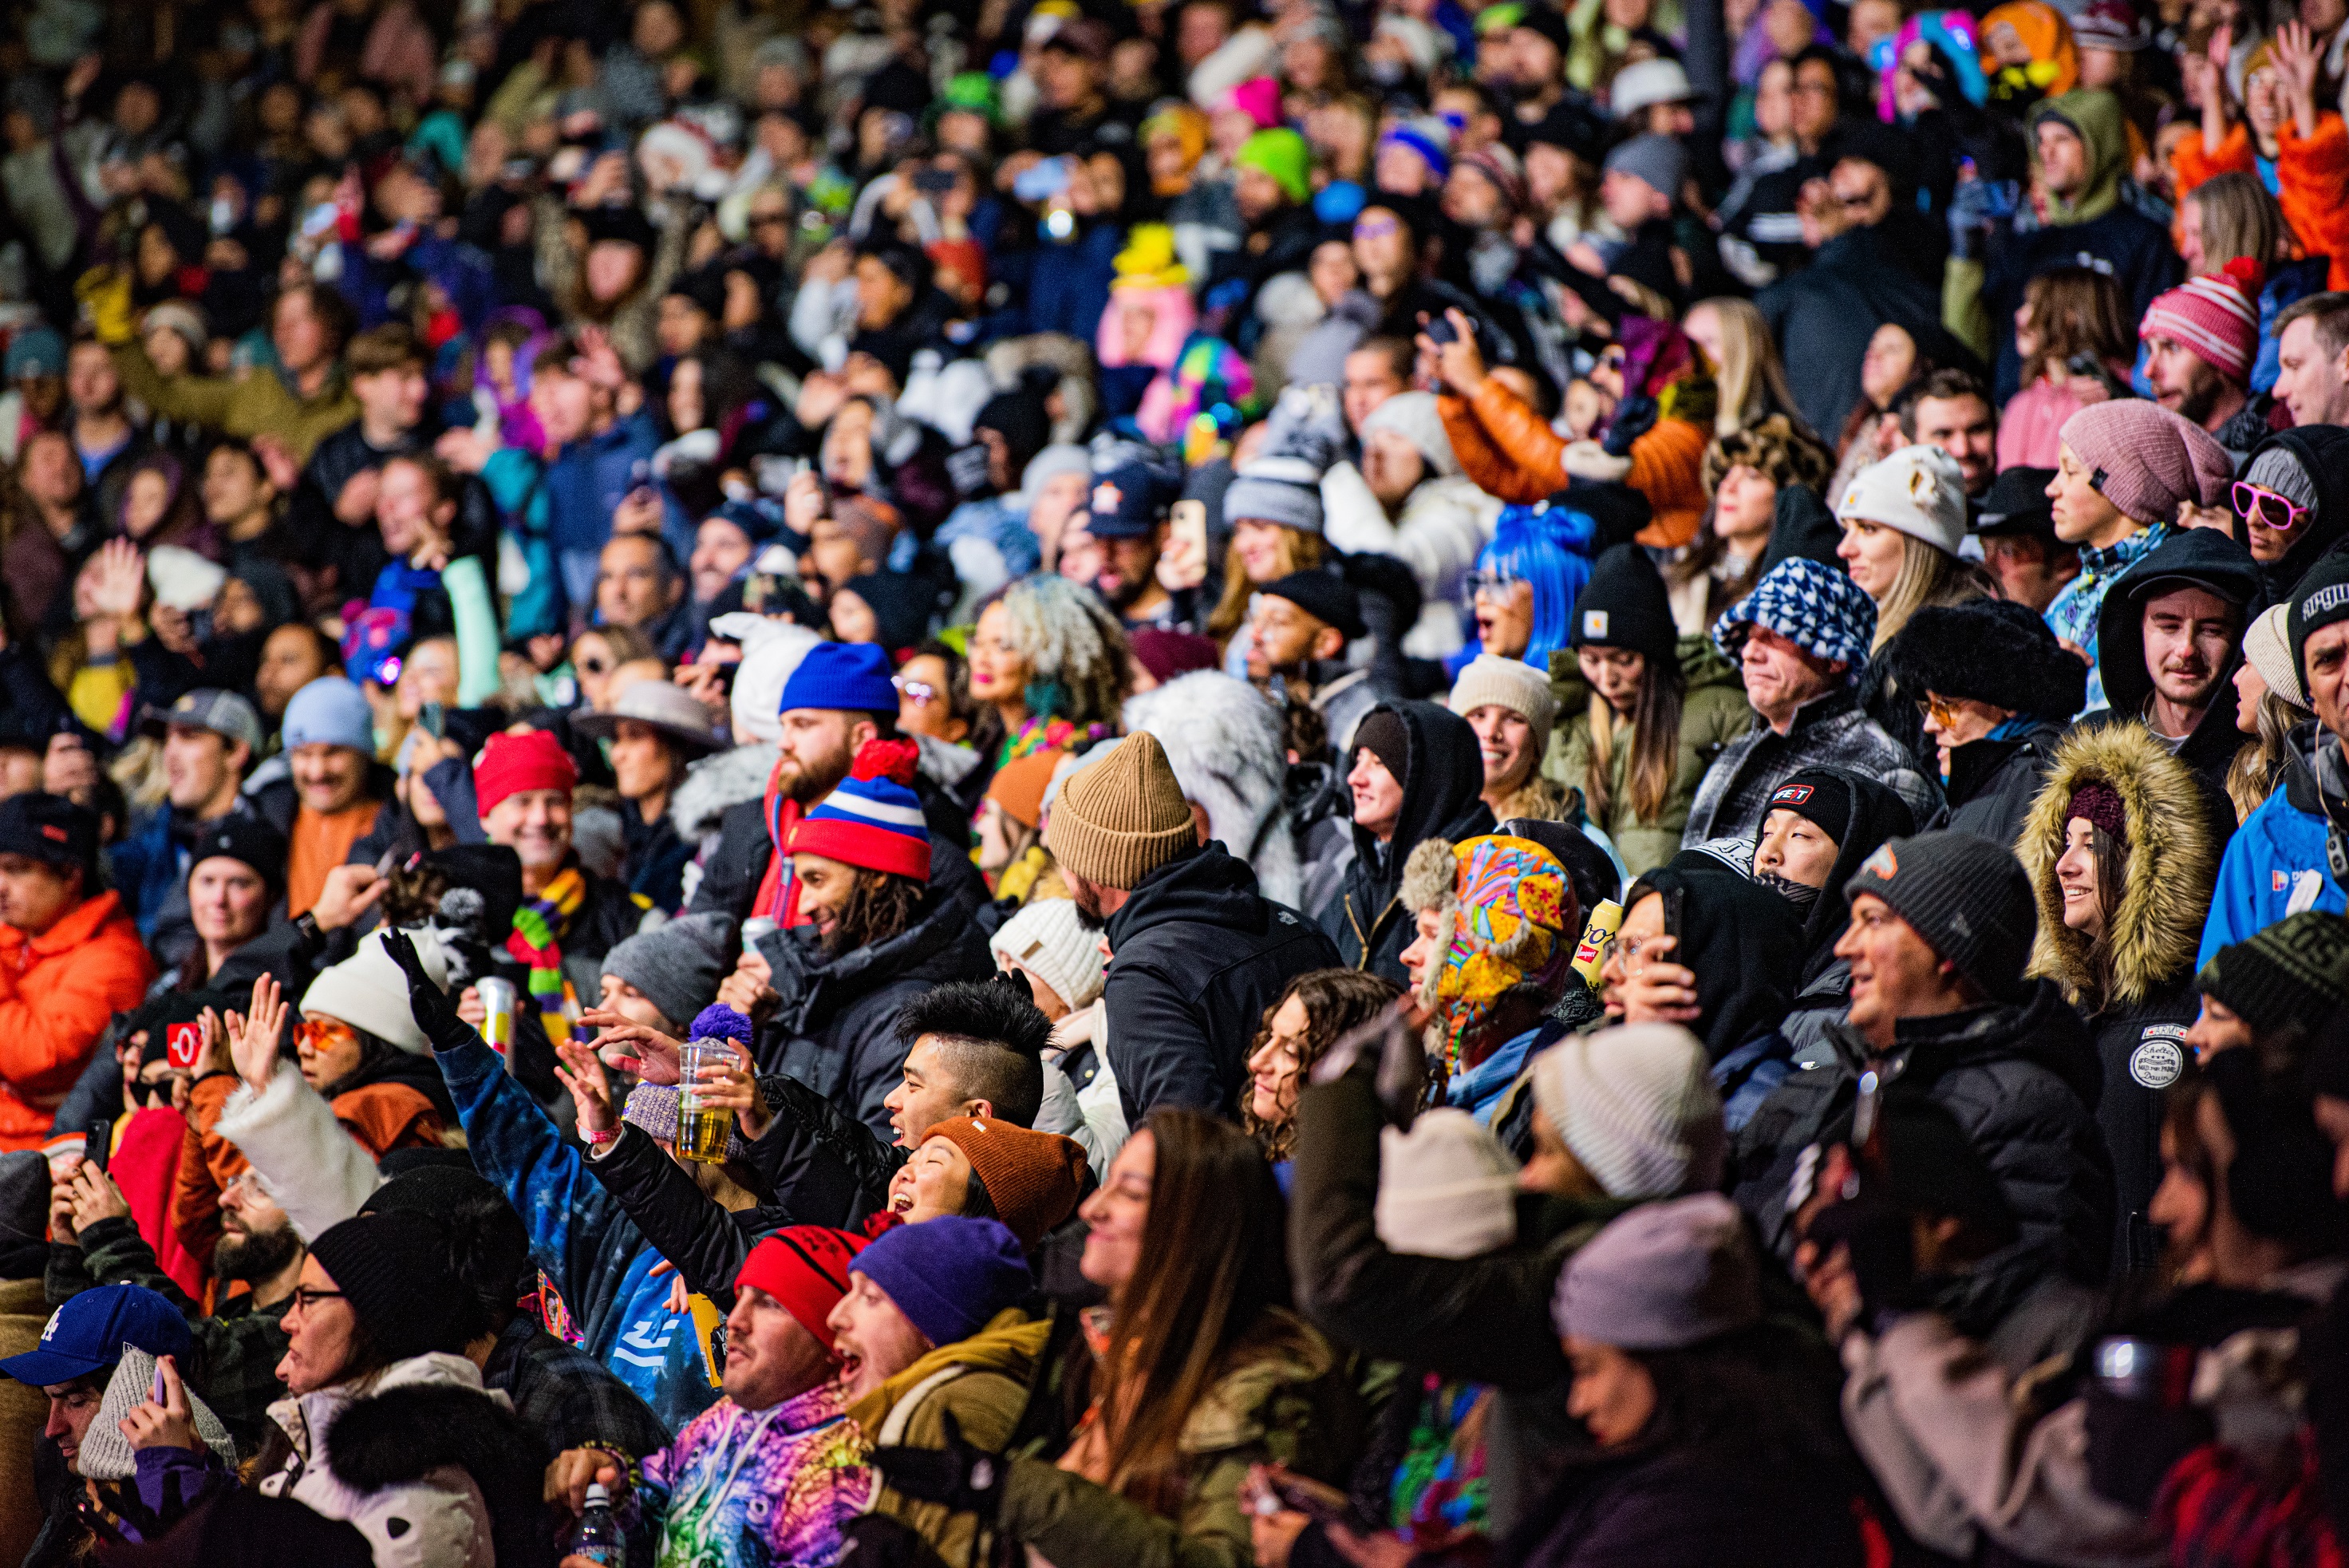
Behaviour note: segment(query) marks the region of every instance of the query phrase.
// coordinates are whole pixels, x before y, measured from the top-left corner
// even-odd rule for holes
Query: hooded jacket
[[[1399,956],[1415,934],[1413,918],[1400,906],[1399,892],[1404,863],[1412,849],[1425,839],[1441,837],[1456,844],[1493,832],[1495,819],[1481,798],[1484,784],[1481,751],[1466,721],[1433,702],[1411,701],[1381,704],[1370,711],[1391,711],[1402,721],[1409,745],[1400,815],[1391,840],[1382,846],[1371,833],[1357,825],[1351,830],[1355,853],[1339,896],[1318,918],[1336,948],[1337,962],[1407,984]],[[1120,1033],[1114,1002],[1112,1006],[1112,1061],[1123,1082],[1131,1082],[1114,1054]],[[1253,1037],[1252,1021],[1238,1038]]]
[[[2112,1159],[2119,1230],[2115,1263],[2134,1270],[2154,1262],[2154,1238],[2147,1211],[2161,1176],[2158,1139],[2166,1090],[2184,1070],[2183,1035],[2197,1014],[2194,956],[2218,866],[2217,849],[2191,776],[2141,725],[2120,723],[2073,734],[2055,753],[2047,782],[2015,846],[2034,890],[2040,918],[2029,973],[2056,980],[2069,1001],[2087,1014],[2098,1050],[2104,1086],[2095,1108]],[[2120,795],[2127,828],[2127,867],[2119,908],[2106,916],[2110,991],[2098,981],[2090,938],[2066,925],[2055,867],[2064,849],[2068,806],[2075,790],[2100,782]]]
[[[1803,919],[1803,962],[1780,1030],[1797,1063],[1810,1063],[1833,1054],[1825,1038],[1828,1025],[1841,1020],[1847,1006],[1850,980],[1849,961],[1836,957],[1833,950],[1848,925],[1848,909],[1841,891],[1851,874],[1889,838],[1909,836],[1917,830],[1907,803],[1881,783],[1845,768],[1835,768],[1850,793],[1850,818],[1819,895]]]
[[[2113,1229],[2113,1179],[2110,1159],[2092,1108],[2099,1102],[2102,1073],[2087,1028],[2052,981],[2028,981],[2017,1000],[1947,1014],[1901,1020],[1879,1065],[1894,1086],[1921,1091],[1949,1109],[1988,1167],[2018,1225],[2019,1240],[1983,1261],[1940,1305],[1971,1334],[1997,1322],[2048,1274],[2060,1273],[2094,1286],[2106,1278]],[[1861,1072],[1872,1060],[1868,1044],[1845,1024],[1828,1030],[1834,1059],[1789,1078],[1732,1141],[1731,1192],[1781,1257],[1790,1257],[1796,1241],[1788,1212],[1789,1183],[1806,1147],[1847,1135]]]
[[[2336,739],[2312,720],[2292,733],[2294,755],[2284,769],[2283,782],[2226,843],[2195,962],[2197,970],[2221,948],[2242,940],[2291,914],[2313,909],[2334,913],[2349,912],[2349,898],[2331,874],[2327,853],[2328,826],[2324,798],[2349,832],[2349,771]]]
[[[1596,825],[1609,836],[1630,874],[1636,877],[1670,860],[1679,851],[1690,808],[1707,769],[1729,743],[1750,732],[1754,719],[1735,666],[1722,657],[1706,636],[1681,637],[1677,653],[1684,684],[1677,758],[1672,782],[1658,815],[1644,822],[1636,814],[1630,793],[1632,739],[1630,730],[1619,730],[1609,755],[1606,814]],[[1545,777],[1578,789],[1586,783],[1591,754],[1591,694],[1573,649],[1558,649],[1550,656],[1550,684],[1560,715],[1542,767]]]
[[[1233,1112],[1250,1044],[1289,981],[1299,974],[1339,963],[1339,950],[1298,912],[1261,896],[1252,869],[1216,841],[1148,873],[1109,919],[1106,933],[1112,957],[1106,972],[1103,1001],[1108,1025],[1108,1056],[1129,1127],[1139,1127],[1149,1111],[1164,1104],[1228,1116]],[[1469,762],[1481,777],[1481,760]]]
[[[2271,446],[2292,453],[2309,478],[2318,497],[2311,524],[2277,562],[2259,564],[2261,605],[2289,602],[2295,586],[2316,561],[2349,539],[2349,427],[2321,425],[2275,431],[2253,448],[2241,472]],[[2230,527],[2233,539],[2250,548],[2249,524],[2237,514]]]
[[[1939,784],[1917,769],[1915,757],[1860,708],[1856,689],[1847,685],[1802,706],[1784,736],[1757,715],[1748,731],[1725,747],[1701,782],[1681,841],[1692,847],[1715,838],[1755,838],[1767,813],[1767,797],[1787,776],[1806,767],[1840,766],[1879,779],[1908,803],[1916,820],[1929,820],[1942,802]]]
[[[2237,727],[2238,695],[2231,677],[2242,660],[2240,628],[2255,609],[2261,587],[2260,570],[2245,547],[2209,528],[2177,531],[2114,580],[2099,608],[2096,658],[2111,717],[2100,722],[2147,718],[2155,687],[2145,659],[2144,609],[2147,599],[2182,585],[2202,586],[2240,607],[2239,629],[2226,665],[2219,672],[2210,704],[2174,753],[2198,778],[2213,823],[2223,834],[2234,828],[2234,810],[2225,793],[2225,777],[2243,738]]]
[[[764,1410],[751,1411],[724,1398],[691,1421],[669,1446],[643,1457],[642,1483],[636,1494],[647,1524],[657,1526],[664,1560],[690,1561],[715,1568],[760,1568],[784,1563],[823,1568],[840,1556],[842,1524],[870,1508],[876,1478],[861,1461],[862,1437],[843,1414],[841,1385],[835,1378]]]
[[[53,1113],[84,1069],[114,1013],[137,1007],[156,970],[129,917],[122,910],[119,895],[109,889],[86,899],[36,937],[0,923],[0,1150],[36,1149],[49,1134]]]
[[[2120,188],[2131,158],[2121,104],[2110,92],[2085,88],[2041,101],[2030,114],[2031,136],[2041,120],[2054,119],[2075,131],[2087,149],[2092,165],[2088,184],[2078,199],[2066,204],[2051,202],[2045,224],[2028,234],[2002,234],[1993,241],[1989,257],[1981,266],[1979,304],[1992,329],[1977,341],[1996,344],[1994,391],[2002,403],[2018,389],[2021,364],[2013,332],[2006,329],[2029,279],[2055,267],[2077,265],[2085,255],[2113,276],[2122,294],[2125,319],[2140,320],[2157,295],[2178,284],[2184,265],[2162,226],[2125,202]],[[1961,298],[1976,263],[1956,262],[1947,301],[1952,324],[1972,315]]]
[[[783,1000],[776,1020],[761,1032],[761,1065],[780,1067],[888,1138],[890,1133],[885,1097],[898,1084],[906,1047],[896,1036],[895,1016],[905,1002],[940,981],[982,979],[993,971],[985,945],[959,888],[936,877],[941,846],[932,840],[933,879],[916,905],[907,929],[884,940],[826,958],[809,927],[794,930],[778,928],[757,939],[757,947],[772,969],[772,984]],[[784,1042],[778,1051],[774,1032],[780,1030]]]
[[[1742,1124],[1786,1075],[1787,1047],[1776,1030],[1787,1009],[1804,953],[1802,922],[1786,898],[1707,851],[1684,849],[1666,866],[1640,876],[1625,898],[1627,911],[1651,892],[1663,897],[1668,929],[1679,939],[1668,960],[1694,972],[1699,1014],[1688,1026],[1703,1042],[1723,1098],[1724,1120],[1733,1129]]]

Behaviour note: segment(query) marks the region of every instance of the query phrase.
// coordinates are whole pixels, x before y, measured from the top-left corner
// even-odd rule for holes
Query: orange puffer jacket
[[[1551,429],[1537,411],[1497,380],[1487,378],[1470,400],[1447,392],[1438,398],[1439,414],[1464,474],[1482,490],[1506,502],[1530,505],[1565,489],[1569,480],[1562,462],[1569,441]],[[1652,519],[1636,536],[1640,543],[1658,548],[1675,548],[1693,538],[1708,501],[1701,482],[1701,459],[1712,433],[1686,421],[1665,418],[1632,441],[1621,482],[1648,499]]]
[[[2329,256],[2327,289],[2349,289],[2349,133],[2339,113],[2322,113],[2314,137],[2300,138],[2294,121],[2288,118],[2280,130],[2276,167],[2279,203],[2302,254]],[[2171,158],[2180,205],[2194,188],[2220,172],[2257,173],[2254,148],[2246,124],[2237,121],[2215,155],[2205,151],[2200,135],[2187,136],[2174,147]]]
[[[156,969],[115,891],[106,891],[78,906],[37,938],[0,923],[0,1151],[36,1149],[48,1134],[55,1111],[81,1072],[115,1012],[138,1007]]]

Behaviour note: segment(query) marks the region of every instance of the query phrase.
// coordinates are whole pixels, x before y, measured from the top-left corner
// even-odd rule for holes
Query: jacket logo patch
[[[2156,1091],[2164,1090],[2176,1082],[2183,1072],[2184,1054],[2178,1044],[2167,1036],[2169,1026],[2158,1026],[2147,1030],[2141,1043],[2131,1054],[2127,1065],[2131,1078],[2144,1088]]]
[[[2283,893],[2289,886],[2289,878],[2286,872],[2280,868],[2271,870],[2271,890],[2274,893]]]
[[[1863,864],[1862,869],[1884,880],[1891,880],[1898,873],[1897,857],[1889,843],[1878,847]]]
[[[1770,797],[1770,805],[1799,805],[1806,803],[1813,796],[1815,786],[1797,784],[1790,784],[1782,787]]]
[[[202,1033],[201,1024],[193,1021],[170,1024],[166,1035],[168,1066],[175,1070],[192,1071],[200,1064],[202,1050]]]
[[[1583,635],[1587,638],[1604,638],[1609,635],[1609,612],[1602,609],[1586,609],[1583,614]]]

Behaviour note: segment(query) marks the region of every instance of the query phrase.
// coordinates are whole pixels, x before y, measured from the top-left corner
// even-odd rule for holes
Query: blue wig
[[[1597,525],[1588,514],[1544,504],[1534,506],[1509,505],[1500,512],[1494,536],[1477,558],[1477,570],[1532,584],[1533,617],[1529,644],[1521,659],[1547,672],[1551,652],[1567,645],[1571,632],[1573,606],[1590,576]],[[1463,663],[1481,649],[1467,649]]]

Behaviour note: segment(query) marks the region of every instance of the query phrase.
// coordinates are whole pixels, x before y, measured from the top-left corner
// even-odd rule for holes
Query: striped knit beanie
[[[2259,346],[2259,307],[2255,297],[2259,270],[2255,263],[2240,258],[2229,262],[2220,273],[2199,276],[2155,298],[2140,325],[2140,338],[2167,337],[2185,347],[2235,383],[2245,383]]]
[[[2349,1002],[2349,923],[2340,915],[2313,910],[2292,915],[2214,953],[2197,976],[2197,990],[2233,1012],[2255,1031],[2271,1031],[2296,1020],[2313,1026]]]
[[[931,844],[920,804],[912,788],[918,750],[911,742],[874,739],[860,748],[848,777],[792,828],[786,853],[815,853],[854,867],[928,881]]]

